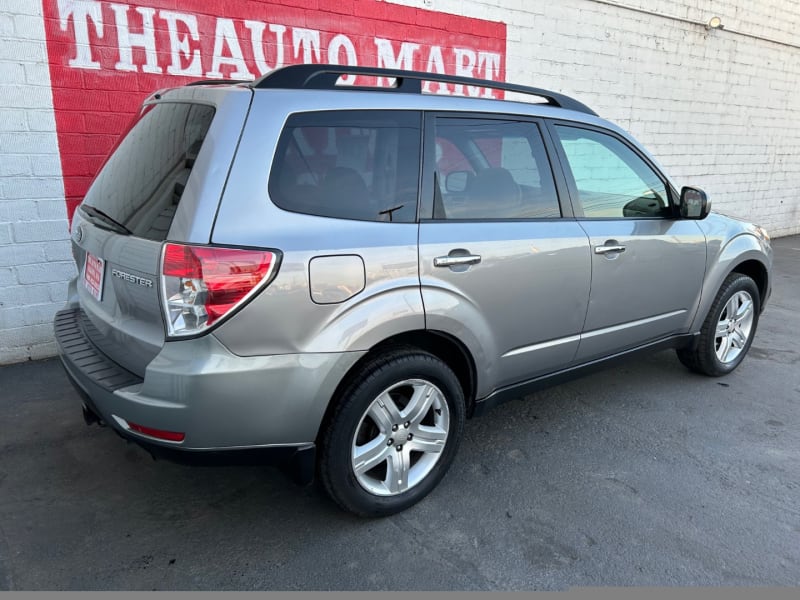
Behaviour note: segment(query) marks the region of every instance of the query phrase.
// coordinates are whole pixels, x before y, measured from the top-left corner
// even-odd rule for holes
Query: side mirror
[[[700,220],[706,218],[710,212],[711,204],[704,191],[698,188],[684,186],[681,191],[679,204],[680,214],[682,218]]]
[[[467,171],[455,171],[448,174],[445,179],[445,190],[452,193],[461,193],[466,190],[470,173]]]

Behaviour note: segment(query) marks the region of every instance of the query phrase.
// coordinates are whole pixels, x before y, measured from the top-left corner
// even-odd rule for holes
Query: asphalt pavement
[[[465,439],[450,473],[425,501],[398,516],[368,521],[341,512],[316,486],[301,488],[289,482],[279,471],[264,467],[190,467],[159,461],[105,429],[84,425],[79,400],[55,359],[0,368],[0,589],[322,589],[563,589],[575,586],[800,586],[800,236],[775,240],[774,290],[748,357],[736,372],[719,380],[690,374],[671,352],[662,352],[501,406],[467,423]]]

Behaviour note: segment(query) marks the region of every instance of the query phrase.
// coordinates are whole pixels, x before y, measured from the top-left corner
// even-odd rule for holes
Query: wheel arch
[[[346,373],[337,386],[328,404],[317,434],[317,440],[324,430],[334,411],[337,400],[343,391],[365,364],[377,355],[405,347],[426,351],[442,360],[452,369],[462,387],[466,404],[467,418],[471,417],[474,411],[477,386],[477,372],[474,359],[465,344],[450,334],[434,330],[412,330],[393,335],[372,346]]]
[[[736,314],[724,313],[730,307],[735,295],[744,292],[748,297],[753,296],[751,306],[763,295],[767,284],[767,269],[757,260],[744,260],[725,272],[725,278],[714,296],[713,301],[692,344],[687,347],[678,349],[678,357],[685,366],[694,372],[713,377],[725,375],[736,369],[744,358],[752,342],[759,316],[758,312],[750,310],[750,323],[746,334],[739,330],[739,345],[734,344],[731,340],[740,320],[744,320],[746,315],[738,316],[738,304],[736,308]],[[738,348],[738,352],[729,358],[732,348]],[[716,339],[725,339],[724,346],[716,343]],[[719,325],[723,325],[724,329],[720,331]]]
[[[698,332],[727,276],[734,272],[749,276],[754,280],[759,291],[759,298],[762,311],[769,294],[770,287],[769,274],[770,256],[756,237],[748,233],[742,233],[731,238],[720,247],[715,250],[710,250],[709,263],[700,296],[700,301],[689,331]]]
[[[754,280],[759,291],[759,307],[763,310],[769,283],[769,275],[767,267],[760,261],[752,258],[743,261],[734,266],[729,273],[739,273],[747,276]]]

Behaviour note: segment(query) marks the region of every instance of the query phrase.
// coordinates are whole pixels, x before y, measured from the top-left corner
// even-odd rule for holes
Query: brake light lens
[[[169,242],[164,249],[162,261],[162,297],[170,336],[196,335],[224,317],[259,289],[262,284],[272,275],[277,258],[276,254],[270,251],[175,244]]]
[[[174,442],[182,442],[185,438],[185,433],[162,430],[157,429],[129,422],[127,423],[130,429],[138,433],[159,439]]]

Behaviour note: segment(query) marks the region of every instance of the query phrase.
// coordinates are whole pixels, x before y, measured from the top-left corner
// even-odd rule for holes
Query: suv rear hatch
[[[201,86],[173,90],[156,94],[147,102],[104,164],[75,214],[72,227],[73,253],[79,270],[77,288],[84,333],[104,355],[131,372],[143,378],[147,364],[158,354],[165,341],[165,322],[159,288],[162,248],[166,240],[205,244],[209,242],[213,220],[253,92],[242,87],[206,88]]]

